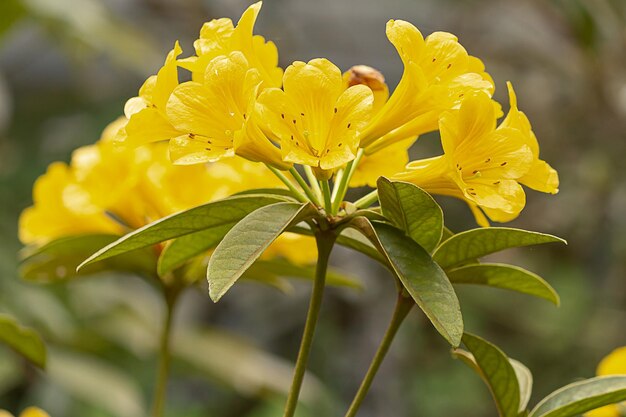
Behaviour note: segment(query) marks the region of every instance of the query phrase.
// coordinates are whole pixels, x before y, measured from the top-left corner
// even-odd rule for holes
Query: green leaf
[[[516,372],[508,357],[497,347],[489,342],[477,336],[465,332],[462,339],[469,352],[458,349],[453,352],[456,357],[460,359],[480,375],[487,385],[491,392],[497,407],[498,411],[500,417],[517,417],[518,413],[523,410],[520,399],[520,387]]]
[[[453,284],[475,284],[510,290],[534,296],[548,300],[558,306],[559,304],[559,297],[555,290],[544,280],[539,276],[531,272],[519,267],[505,264],[486,263],[484,264],[471,264],[452,269],[447,271],[447,275]]]
[[[626,376],[601,376],[580,381],[567,385],[555,391],[547,396],[530,412],[529,417],[564,417],[577,416],[583,413],[606,405],[615,404],[626,400]]]
[[[97,264],[90,265],[77,272],[77,266],[87,257],[104,246],[119,239],[119,235],[99,234],[89,234],[63,237],[36,248],[27,248],[23,251],[20,272],[22,279],[43,283],[72,279],[83,276],[87,276],[104,271],[128,272],[145,276],[154,276],[157,259],[155,252],[150,248],[139,249],[102,262]]]
[[[315,275],[315,265],[300,265],[294,264],[285,259],[269,259],[267,260],[257,260],[244,274],[242,278],[264,281],[268,279],[277,278],[289,278],[307,280],[313,280]],[[349,277],[331,268],[328,271],[326,277],[326,284],[332,286],[353,288],[362,290],[363,286],[361,282],[351,277]]]
[[[209,284],[209,293],[212,300],[217,302],[276,238],[288,228],[317,213],[316,209],[312,205],[287,202],[282,202],[259,208],[245,217],[230,230],[214,251],[208,264],[207,277]]]
[[[499,227],[489,227],[487,228],[474,229],[456,234],[445,241],[435,250],[433,257],[438,264],[445,269],[455,266],[465,261],[474,259],[509,248],[518,247],[554,242],[559,242],[566,243],[566,241],[558,237],[546,234],[518,229]]]
[[[228,198],[210,203],[168,216],[134,231],[101,249],[79,265],[78,270],[88,265],[135,249],[146,247],[171,239],[212,228],[234,225],[252,211],[269,204],[285,201],[285,197],[273,196],[244,195]]]
[[[532,374],[528,368],[520,362],[514,359],[509,358],[509,361],[513,367],[517,378],[520,390],[520,397],[519,414],[527,413],[527,406],[532,394],[533,380]]]
[[[398,228],[405,231],[409,236],[429,252],[432,252],[441,240],[443,231],[443,212],[440,207],[430,195],[419,187],[407,182],[391,181],[384,177],[380,177],[377,182],[379,199],[383,214]]]
[[[370,223],[366,218],[357,218],[350,224],[362,233],[377,247],[405,288],[429,319],[440,334],[453,346],[459,346],[463,332],[463,323],[459,303],[451,283],[443,271],[423,248],[400,230],[383,223]]]
[[[40,368],[44,368],[46,364],[46,348],[40,336],[32,329],[21,326],[16,319],[11,316],[4,314],[0,314],[0,341],[6,344],[29,361]]]
[[[231,223],[182,236],[176,239],[166,246],[162,252],[158,260],[157,269],[159,276],[162,276],[185,264],[189,260],[214,248],[234,225]]]

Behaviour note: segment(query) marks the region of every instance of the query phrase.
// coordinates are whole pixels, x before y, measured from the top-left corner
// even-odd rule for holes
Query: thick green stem
[[[269,165],[266,165],[270,171],[282,181],[289,189],[295,198],[302,202],[309,202],[308,198],[297,189],[288,177],[283,174],[277,169]]]
[[[360,209],[367,208],[369,207],[377,201],[378,201],[378,190],[374,190],[365,196],[355,202],[354,203],[355,206]]]
[[[316,325],[318,320],[325,285],[326,275],[330,254],[336,238],[335,234],[331,231],[324,231],[316,233],[316,240],[318,251],[318,257],[313,288],[302,338],[294,370],[293,380],[289,393],[283,417],[293,417],[298,403],[299,396],[306,370],[306,366],[311,348]]]
[[[391,321],[390,322],[383,338],[364,378],[345,416],[346,417],[355,417],[371,386],[375,376],[379,369],[401,324],[415,303],[412,299],[399,294]]]
[[[169,375],[170,361],[170,342],[172,327],[173,315],[178,294],[175,293],[168,296],[166,289],[166,312],[160,340],[158,372],[154,392],[152,414],[153,417],[159,417],[163,416],[167,387],[167,383]]]
[[[310,200],[312,202],[319,207],[321,207],[321,203],[317,196],[313,192],[307,183],[297,170],[293,166],[289,171],[290,173],[298,183],[304,191],[307,196]]]

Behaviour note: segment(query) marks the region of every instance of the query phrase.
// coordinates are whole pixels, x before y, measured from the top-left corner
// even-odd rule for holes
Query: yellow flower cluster
[[[49,414],[39,408],[35,407],[29,407],[25,409],[19,414],[19,417],[50,417]],[[12,417],[14,416],[10,413],[4,410],[0,410],[0,417]]]
[[[598,376],[617,375],[626,375],[626,347],[621,347],[616,349],[604,358],[602,360],[599,364],[596,372]],[[623,417],[626,413],[626,404],[621,404],[619,405],[613,405],[605,406],[589,412],[585,413],[585,417]]]
[[[470,55],[451,33],[436,32],[424,38],[418,29],[406,21],[390,20],[385,33],[403,61],[404,71],[400,82],[391,94],[382,74],[368,66],[358,65],[343,73],[329,60],[321,58],[307,62],[295,61],[283,71],[278,65],[277,46],[252,32],[262,2],[249,6],[236,25],[229,19],[216,19],[204,24],[194,46],[196,55],[179,60],[182,50],[177,43],[156,75],[150,77],[124,108],[129,122],[116,134],[116,141],[131,147],[153,142],[168,141],[171,161],[178,164],[197,164],[237,155],[282,170],[288,170],[295,164],[303,165],[323,181],[344,170],[351,161],[358,161],[349,178],[351,186],[374,185],[379,176],[384,175],[412,182],[432,193],[458,197],[467,202],[481,225],[488,225],[487,217],[500,223],[515,218],[525,206],[525,194],[520,184],[543,192],[556,193],[559,189],[557,172],[539,158],[538,143],[526,116],[518,110],[514,92],[509,83],[511,110],[497,129],[496,122],[502,114],[500,105],[491,98],[496,86],[479,59]],[[441,133],[444,156],[409,163],[408,149],[420,135],[437,130]],[[191,81],[178,83],[178,67],[191,71]]]
[[[50,165],[47,172],[36,181],[33,192],[34,205],[24,210],[20,218],[19,237],[23,243],[40,245],[60,237],[94,233],[122,234],[138,228],[168,215],[246,190],[264,187],[279,187],[283,184],[262,164],[250,162],[242,158],[232,158],[208,164],[181,166],[172,165],[168,158],[167,143],[157,143],[130,149],[116,146],[115,139],[121,126],[126,125],[126,118],[121,118],[108,125],[98,143],[80,148],[73,152],[71,164],[56,162]],[[312,238],[298,236],[296,247],[282,241],[292,240],[294,236],[287,236],[277,241],[272,253],[305,264],[316,260],[316,248]]]

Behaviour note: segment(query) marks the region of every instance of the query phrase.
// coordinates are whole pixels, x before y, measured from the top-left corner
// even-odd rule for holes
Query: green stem
[[[335,187],[332,200],[332,205],[331,209],[333,214],[337,214],[339,210],[340,205],[344,198],[347,192],[349,185],[351,179],[364,153],[364,149],[360,148],[357,153],[355,159],[349,162],[346,167],[341,178],[338,179],[338,183]]]
[[[290,180],[281,172],[277,169],[269,165],[266,165],[270,171],[282,181],[288,188],[292,193],[295,198],[301,202],[309,202],[308,198],[298,190]]]
[[[166,288],[166,313],[160,341],[159,358],[158,372],[154,392],[152,414],[153,417],[161,417],[164,410],[170,364],[170,342],[174,309],[178,295],[176,291],[168,294]]]
[[[320,183],[321,183],[321,187],[324,199],[324,208],[328,214],[331,214],[331,195],[329,182],[326,178],[326,180],[321,180]]]
[[[316,195],[320,198],[321,198],[322,194],[318,181],[310,165],[304,165],[303,168],[304,170],[311,187]]]
[[[296,409],[302,384],[306,370],[306,366],[311,348],[316,325],[318,320],[325,285],[326,273],[329,259],[336,237],[332,231],[324,231],[316,233],[316,240],[318,251],[318,257],[315,274],[315,279],[308,310],[306,321],[294,370],[293,380],[289,393],[283,417],[293,417]]]
[[[332,191],[331,198],[331,202],[333,203],[333,207],[338,194],[340,190],[340,185],[344,177],[344,174],[348,172],[347,171],[349,167],[346,167],[346,169],[339,169],[336,173],[334,177],[334,185]]]
[[[315,195],[307,183],[297,170],[293,166],[289,171],[290,173],[298,183],[304,191],[307,196],[313,203],[319,207],[321,207],[320,199]]]
[[[412,299],[399,294],[391,321],[390,322],[367,372],[345,416],[346,417],[352,417],[356,416],[359,409],[368,392],[377,373],[383,361],[400,326],[415,303]]]
[[[378,192],[379,191],[375,190],[365,196],[355,202],[354,203],[355,206],[360,209],[367,208],[371,206],[373,204],[378,200]]]

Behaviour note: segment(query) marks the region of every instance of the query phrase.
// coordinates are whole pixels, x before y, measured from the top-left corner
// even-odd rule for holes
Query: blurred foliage
[[[622,0],[396,0],[391,2],[346,0],[268,0],[258,30],[279,45],[282,66],[294,60],[326,55],[344,69],[363,62],[382,69],[391,85],[397,82],[402,68],[384,35],[385,20],[397,17],[414,22],[425,34],[439,29],[456,33],[471,53],[482,58],[496,80],[511,80],[542,144],[542,156],[561,172],[561,192],[556,197],[531,194],[524,214],[511,225],[565,236],[570,246],[510,251],[489,260],[506,262],[511,259],[547,278],[561,296],[561,308],[522,295],[467,287],[459,289],[468,331],[480,334],[529,367],[536,378],[532,404],[558,386],[593,374],[596,362],[615,347],[626,344],[626,164],[626,3]],[[152,385],[155,363],[154,344],[162,307],[154,288],[131,276],[107,276],[43,286],[18,280],[16,224],[19,212],[30,203],[32,182],[53,160],[67,160],[74,147],[94,142],[103,126],[119,114],[126,98],[133,96],[144,78],[155,70],[178,37],[188,51],[203,21],[220,16],[237,16],[248,3],[240,1],[179,0],[1,0],[0,5],[0,197],[0,310],[39,330],[50,348],[48,374],[38,371],[7,349],[0,348],[0,407],[15,411],[35,403],[49,410],[54,417],[142,416]],[[308,285],[298,283],[290,296],[252,284],[240,285],[217,306],[211,305],[205,291],[187,292],[177,321],[184,326],[178,340],[210,347],[229,346],[223,335],[205,328],[228,328],[248,340],[242,344],[260,368],[245,365],[238,381],[228,381],[230,372],[219,375],[206,357],[179,345],[173,371],[168,415],[270,417],[281,413],[282,397],[273,390],[295,355],[304,316]],[[320,400],[309,404],[310,415],[338,414],[353,394],[391,312],[395,288],[385,271],[365,257],[342,249],[332,256],[335,263],[363,278],[367,288],[361,293],[341,287],[328,290],[310,367],[324,384]],[[446,345],[416,312],[404,324],[363,409],[363,417],[380,416],[391,402],[399,417],[458,415],[473,417],[495,415],[487,391],[459,361],[453,360]],[[471,216],[462,205],[444,198],[448,223],[457,231],[473,226]],[[236,366],[227,347],[212,351],[231,372]],[[436,152],[436,143],[425,136],[420,152]],[[497,99],[504,100],[504,85],[498,85]],[[267,357],[256,346],[279,355]],[[106,383],[108,396],[97,395]]]

